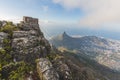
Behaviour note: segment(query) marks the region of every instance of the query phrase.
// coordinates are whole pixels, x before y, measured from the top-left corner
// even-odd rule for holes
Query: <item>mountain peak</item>
[[[62,40],[72,38],[65,32],[63,32],[63,33],[52,38],[54,40]]]
[[[63,35],[64,36],[68,36],[68,35],[64,30]]]
[[[60,36],[64,39],[69,38],[71,37],[65,32],[62,32],[64,33]]]

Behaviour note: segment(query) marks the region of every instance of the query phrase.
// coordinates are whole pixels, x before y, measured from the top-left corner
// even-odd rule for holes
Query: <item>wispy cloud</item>
[[[0,20],[13,21],[15,23],[19,23],[22,19],[22,17],[14,15],[10,15],[12,14],[8,15],[10,14],[0,13]]]
[[[120,6],[120,0],[54,0],[52,1],[56,4],[59,4],[63,6],[64,8],[69,9],[73,9],[77,8],[83,11],[86,15],[82,17],[84,18],[80,19],[80,25],[85,26],[90,26],[94,27],[103,25],[107,24],[111,24],[111,23],[113,24],[120,23],[120,8],[119,10]]]

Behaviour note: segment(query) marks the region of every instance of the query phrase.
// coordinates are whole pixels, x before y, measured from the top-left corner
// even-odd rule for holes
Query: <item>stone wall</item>
[[[24,16],[23,19],[24,23],[34,24],[38,24],[38,20],[39,19],[35,18]]]

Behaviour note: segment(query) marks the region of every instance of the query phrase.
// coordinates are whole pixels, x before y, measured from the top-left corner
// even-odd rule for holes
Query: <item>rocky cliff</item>
[[[70,54],[71,55],[63,55],[66,53],[62,53],[58,51],[55,47],[51,46],[50,45],[48,41],[44,38],[44,36],[39,27],[39,25],[36,19],[29,17],[24,17],[24,20],[16,26],[11,22],[0,22],[0,60],[0,77],[1,79],[0,80],[107,80],[105,77],[95,70],[87,66],[83,63],[81,62],[80,64],[79,62],[76,58],[76,57]]]

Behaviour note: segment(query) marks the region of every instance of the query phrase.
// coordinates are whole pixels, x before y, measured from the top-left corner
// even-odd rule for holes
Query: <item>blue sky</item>
[[[18,21],[22,20],[22,16],[30,16],[34,17],[39,18],[40,24],[42,30],[45,34],[47,36],[53,36],[53,35],[61,33],[65,31],[69,33],[67,34],[74,35],[93,35],[100,36],[108,38],[116,39],[120,39],[120,35],[117,34],[120,34],[120,8],[119,10],[120,4],[119,6],[120,2],[119,0],[1,0],[0,5],[0,20],[11,20],[15,22],[20,22]]]

